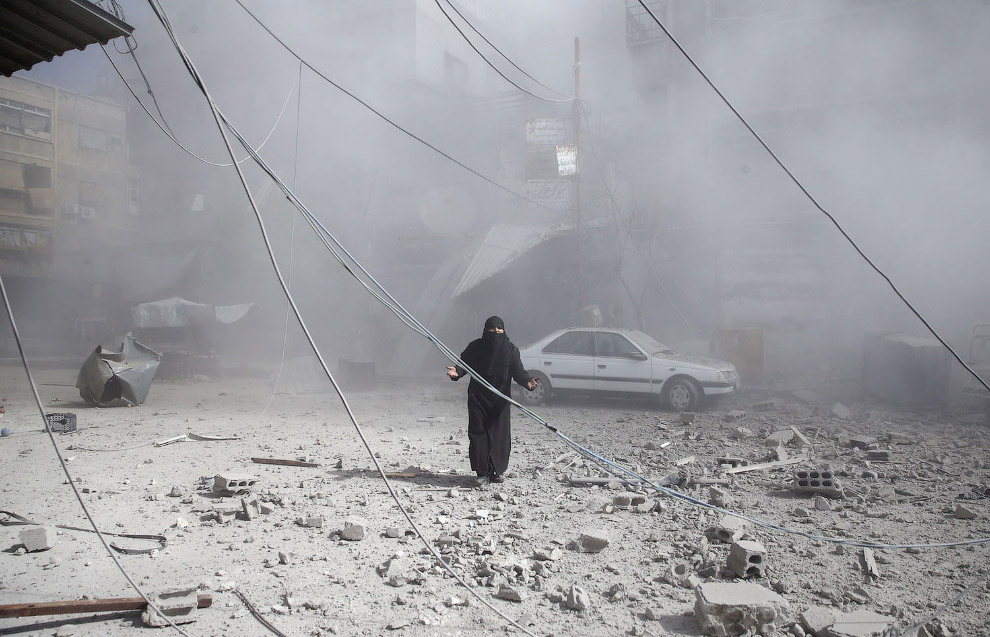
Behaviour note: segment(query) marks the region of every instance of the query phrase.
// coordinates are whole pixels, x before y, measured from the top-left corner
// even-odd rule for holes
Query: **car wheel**
[[[527,372],[533,377],[538,379],[538,386],[532,391],[523,389],[522,398],[523,402],[532,405],[538,405],[547,402],[551,396],[552,388],[549,379],[543,374],[539,372]]]
[[[691,380],[687,378],[676,378],[669,381],[664,390],[665,401],[673,410],[680,411],[691,411],[695,409],[699,403],[700,392],[695,383]]]

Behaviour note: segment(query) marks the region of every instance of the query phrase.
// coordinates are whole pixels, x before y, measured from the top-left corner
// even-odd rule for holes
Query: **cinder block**
[[[255,477],[245,474],[217,474],[214,478],[213,491],[220,493],[237,493],[249,491],[251,487],[258,481]]]
[[[789,609],[787,601],[779,595],[764,587],[755,584],[742,582],[707,582],[699,585],[696,589],[695,615],[703,634],[718,637],[733,635],[753,634],[770,635],[775,634],[776,628],[784,622]]]
[[[831,471],[823,470],[815,470],[799,469],[794,471],[794,475],[792,487],[797,492],[818,494],[830,497],[842,498],[844,495],[840,483],[835,479],[834,475]]]
[[[56,542],[56,527],[52,526],[34,526],[20,532],[19,537],[21,542],[25,547],[28,552],[48,550],[54,546]]]
[[[753,541],[741,540],[732,544],[726,564],[739,578],[763,577],[766,564],[766,550],[761,543]]]
[[[195,621],[195,613],[198,608],[198,591],[195,587],[164,591],[153,596],[152,600],[162,614],[157,613],[149,605],[142,614],[142,620],[145,626],[154,627],[169,626],[168,619],[177,624]],[[161,616],[166,615],[168,620]]]

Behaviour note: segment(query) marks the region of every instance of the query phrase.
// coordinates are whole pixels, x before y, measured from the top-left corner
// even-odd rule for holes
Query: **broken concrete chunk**
[[[870,637],[883,634],[894,621],[893,617],[883,615],[867,610],[859,610],[851,613],[843,614],[824,631],[824,637]]]
[[[359,516],[351,516],[345,520],[343,528],[341,532],[341,537],[346,540],[355,541],[362,540],[366,537],[368,524],[366,520]]]
[[[872,461],[876,461],[885,462],[890,460],[890,452],[885,450],[876,450],[872,449],[867,451],[867,460]]]
[[[877,438],[871,436],[859,435],[849,437],[849,446],[865,450],[878,444]]]
[[[975,519],[979,516],[972,510],[965,506],[961,504],[956,504],[953,513],[955,518],[960,519],[965,519],[970,520]]]
[[[732,544],[726,564],[728,568],[734,572],[739,578],[763,577],[766,563],[766,550],[760,542],[741,540]]]
[[[804,629],[812,636],[824,635],[825,629],[832,625],[837,616],[832,610],[821,607],[811,607],[800,613],[799,620]]]
[[[163,627],[169,625],[169,620],[174,623],[179,624],[195,621],[195,613],[198,608],[198,587],[187,587],[160,592],[150,599],[162,614],[155,612],[150,605],[146,607],[142,615],[142,620],[145,626],[154,627]]]
[[[709,538],[726,543],[731,543],[739,541],[745,537],[749,525],[748,521],[733,515],[725,514],[720,519],[717,525],[706,530],[705,533]]]
[[[51,549],[56,543],[56,526],[34,526],[20,532],[19,537],[20,541],[28,552],[42,551]]]
[[[731,422],[740,420],[746,417],[747,413],[742,410],[731,410],[724,415],[724,420],[727,422]]]
[[[580,587],[576,585],[572,585],[568,591],[566,599],[566,604],[569,609],[574,610],[582,611],[590,608],[590,599],[587,593]]]
[[[681,424],[689,424],[694,422],[695,418],[695,412],[680,412],[680,420]]]
[[[914,440],[910,437],[905,434],[894,432],[888,432],[887,437],[889,444],[913,444]]]
[[[511,601],[520,602],[527,598],[528,594],[524,590],[516,588],[506,584],[501,584],[494,597],[501,599],[505,599]]]
[[[562,552],[560,548],[555,546],[547,546],[549,547],[535,549],[532,559],[540,561],[555,561],[560,559]]]
[[[582,532],[577,541],[578,551],[585,553],[597,553],[601,551],[609,545],[609,537],[605,531],[597,529],[593,529]]]
[[[771,447],[777,447],[788,444],[790,442],[794,439],[794,432],[789,429],[781,429],[783,430],[776,431],[769,435],[764,441],[765,445]]]
[[[319,528],[323,527],[324,520],[322,516],[310,515],[297,517],[295,521],[297,525],[306,527]]]
[[[251,475],[243,474],[219,474],[214,477],[213,491],[219,493],[239,493],[246,492],[256,483],[257,479]]]
[[[790,606],[783,597],[764,587],[750,583],[736,583],[710,582],[700,584],[696,589],[695,615],[703,634],[720,637],[750,633],[765,635],[774,634],[776,627],[782,624]]]
[[[875,559],[874,552],[871,548],[863,547],[859,555],[859,561],[861,569],[865,576],[870,580],[875,580],[880,578],[880,572],[877,563]]]

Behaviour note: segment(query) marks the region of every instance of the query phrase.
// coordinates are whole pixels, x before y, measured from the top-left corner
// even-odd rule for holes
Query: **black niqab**
[[[502,384],[499,371],[507,367],[508,357],[511,352],[512,344],[507,334],[504,330],[504,322],[499,316],[491,316],[486,320],[483,333],[481,338],[488,361],[486,369],[478,370],[488,381],[497,387]],[[494,332],[495,328],[503,329],[502,333]]]

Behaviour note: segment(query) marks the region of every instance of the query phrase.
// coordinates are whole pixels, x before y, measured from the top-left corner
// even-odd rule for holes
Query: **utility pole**
[[[579,37],[575,37],[574,43],[575,59],[574,72],[575,98],[572,105],[572,117],[574,128],[575,152],[576,169],[574,175],[574,220],[577,239],[577,277],[579,312],[585,307],[585,298],[583,264],[584,259],[583,250],[583,234],[581,188],[581,117],[582,113],[581,102],[581,49]]]

